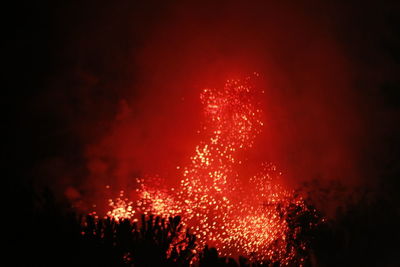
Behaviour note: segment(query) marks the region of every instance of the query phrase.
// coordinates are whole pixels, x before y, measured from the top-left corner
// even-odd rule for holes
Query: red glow
[[[124,197],[124,192],[115,200],[109,200],[110,211],[106,214],[117,219],[126,218],[137,220],[137,215],[144,213],[165,216],[181,215],[185,225],[197,236],[200,247],[208,244],[216,247],[221,254],[230,256],[240,254],[260,260],[269,260],[287,263],[295,256],[295,251],[287,251],[286,235],[288,227],[285,217],[289,205],[295,204],[305,210],[303,202],[280,184],[280,173],[273,164],[264,164],[258,174],[246,179],[240,178],[237,170],[239,166],[244,164],[238,156],[239,151],[251,149],[263,126],[257,95],[263,93],[252,86],[252,79],[249,77],[242,80],[228,80],[222,90],[212,89],[204,89],[200,96],[204,109],[204,120],[200,133],[203,139],[195,148],[195,153],[190,157],[191,161],[187,166],[177,168],[182,170],[182,178],[177,188],[163,188],[162,179],[149,179],[137,178],[137,201],[131,201]]]

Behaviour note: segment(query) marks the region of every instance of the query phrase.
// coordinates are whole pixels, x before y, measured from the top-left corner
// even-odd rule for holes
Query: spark
[[[136,219],[141,214],[152,214],[165,217],[181,215],[183,222],[197,237],[199,248],[207,244],[215,246],[220,253],[225,256],[244,255],[256,260],[289,263],[295,256],[295,251],[287,246],[289,227],[286,218],[290,205],[294,204],[305,210],[304,202],[290,191],[285,189],[279,182],[281,174],[273,164],[264,164],[258,174],[248,179],[248,183],[243,183],[236,170],[237,166],[244,163],[237,158],[238,152],[252,148],[256,137],[260,134],[264,124],[261,120],[261,110],[256,95],[265,91],[257,91],[252,84],[252,78],[248,77],[241,80],[237,79],[227,80],[222,90],[206,88],[201,92],[200,99],[204,107],[203,131],[198,131],[204,138],[196,147],[188,165],[176,167],[183,173],[178,188],[163,188],[161,179],[136,179],[138,199],[134,202],[124,198],[123,191],[118,199],[109,201],[110,211],[106,214],[117,219],[126,218]]]

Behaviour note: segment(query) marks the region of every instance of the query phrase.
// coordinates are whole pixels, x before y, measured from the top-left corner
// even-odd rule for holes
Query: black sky
[[[399,156],[400,146],[400,30],[399,4],[376,2],[305,1],[301,3],[283,5],[263,2],[246,4],[235,1],[209,1],[189,4],[182,1],[118,1],[29,1],[15,3],[13,7],[4,11],[12,15],[6,21],[4,64],[7,70],[6,85],[3,89],[3,106],[6,116],[5,161],[10,174],[3,178],[8,182],[24,185],[32,181],[53,186],[62,193],[67,186],[79,187],[89,175],[87,148],[101,143],[115,128],[115,118],[121,110],[121,101],[126,100],[138,115],[133,121],[145,124],[146,118],[154,119],[156,125],[163,122],[148,108],[148,99],[155,95],[160,97],[153,106],[164,111],[163,100],[187,94],[179,88],[188,85],[202,87],[201,76],[206,84],[216,77],[222,77],[227,74],[217,71],[225,66],[244,66],[245,71],[250,69],[277,66],[276,76],[282,71],[285,81],[281,83],[279,76],[273,83],[278,86],[288,85],[288,91],[271,91],[277,100],[276,111],[289,121],[294,121],[296,112],[294,107],[313,104],[315,94],[319,94],[319,88],[331,84],[347,85],[335,93],[322,94],[324,114],[333,120],[334,126],[324,126],[314,130],[314,137],[306,138],[312,131],[303,125],[311,122],[300,119],[298,126],[300,138],[289,145],[279,143],[275,156],[285,165],[292,161],[280,154],[292,154],[295,161],[303,157],[312,160],[298,164],[298,169],[304,169],[314,158],[300,146],[322,135],[319,145],[329,141],[331,131],[343,125],[351,131],[334,131],[344,138],[321,147],[318,153],[337,152],[339,156],[348,150],[334,149],[348,144],[350,167],[365,184],[381,184],[391,192],[398,192],[400,170]],[[198,126],[192,119],[198,115],[195,111],[193,117],[184,118],[176,125],[187,125],[189,133]],[[293,174],[324,176],[324,171],[332,168],[330,161],[325,169],[321,166],[320,174],[293,170]],[[173,131],[166,129],[164,145],[172,140]],[[335,108],[334,97],[344,98],[344,106]],[[289,112],[279,111],[278,104],[290,104]],[[179,160],[187,149],[184,147],[174,152]],[[189,106],[182,105],[170,114],[177,115]],[[159,136],[152,129],[148,140],[156,140]],[[324,79],[306,78],[315,74],[303,70],[314,71]],[[201,67],[210,66],[208,72],[195,66],[198,61]],[[283,129],[283,135],[289,139],[294,137]],[[310,65],[301,65],[304,59],[310,58]],[[162,83],[171,83],[170,87],[159,89]],[[346,159],[337,161],[340,167],[344,167]],[[335,57],[339,67],[330,67]],[[186,140],[181,134],[186,146],[191,147],[191,141]],[[200,59],[196,61],[186,60],[192,55]],[[297,88],[292,84],[300,84],[305,79],[309,79]],[[264,62],[270,58],[274,63],[270,65]],[[314,52],[321,46],[322,55]],[[303,89],[313,83],[314,89]],[[232,74],[241,69],[232,67]],[[333,53],[325,58],[326,51]],[[272,138],[281,132],[271,133]],[[308,52],[311,57],[301,56]],[[275,49],[274,53],[263,51]],[[280,125],[279,116],[275,125]]]

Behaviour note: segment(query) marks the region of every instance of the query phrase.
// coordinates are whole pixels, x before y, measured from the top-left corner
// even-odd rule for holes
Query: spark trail
[[[244,163],[238,157],[238,152],[252,148],[256,136],[260,134],[262,126],[260,105],[257,101],[257,95],[263,93],[252,87],[252,77],[239,80],[228,80],[222,89],[204,89],[199,97],[203,105],[204,117],[201,133],[204,138],[196,147],[190,163],[182,168],[182,177],[178,188],[162,188],[162,180],[137,178],[138,187],[136,190],[138,198],[135,202],[130,201],[121,194],[119,198],[109,201],[110,211],[106,214],[117,219],[126,218],[137,220],[137,215],[144,213],[165,216],[181,215],[183,222],[198,238],[199,248],[207,244],[216,247],[221,254],[228,256],[243,255],[257,260],[288,263],[295,257],[296,251],[287,244],[289,228],[286,218],[290,206],[295,205],[301,209],[306,209],[302,200],[291,192],[283,188],[279,181],[281,175],[273,164],[263,164],[259,173],[252,177],[245,179],[249,182],[243,183],[244,179],[238,175],[237,168]]]

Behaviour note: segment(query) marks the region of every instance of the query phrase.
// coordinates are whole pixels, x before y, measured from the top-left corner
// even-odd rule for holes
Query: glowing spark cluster
[[[124,191],[120,191],[120,194],[118,198],[114,199],[109,199],[108,202],[109,207],[111,207],[111,210],[107,212],[107,216],[108,216],[117,220],[125,219],[129,219],[134,217],[136,212],[134,209],[134,203],[124,196]]]
[[[106,215],[116,218],[130,218],[135,219],[138,214],[152,214],[164,216],[181,215],[183,222],[197,237],[200,248],[206,244],[216,247],[222,255],[244,255],[258,260],[288,262],[295,256],[295,251],[288,248],[287,242],[288,224],[286,218],[289,206],[294,204],[305,210],[301,199],[294,197],[292,193],[282,187],[279,182],[280,174],[272,164],[263,164],[261,172],[250,178],[244,179],[237,174],[236,167],[244,163],[237,158],[238,151],[252,148],[256,136],[260,133],[262,128],[261,113],[255,96],[260,93],[251,84],[253,80],[249,77],[243,80],[228,80],[222,90],[212,89],[204,89],[200,96],[204,109],[203,140],[197,147],[189,165],[182,168],[182,178],[178,188],[162,189],[161,184],[149,184],[146,179],[137,179],[138,186],[136,190],[138,197],[134,204],[121,196],[115,201],[110,200],[111,211]]]
[[[173,195],[166,189],[162,187],[161,180],[156,178],[150,178],[146,179],[137,179],[138,187],[136,190],[138,194],[138,199],[136,202],[138,208],[143,214],[148,215],[155,215],[173,217],[182,213],[182,209],[177,206]]]

